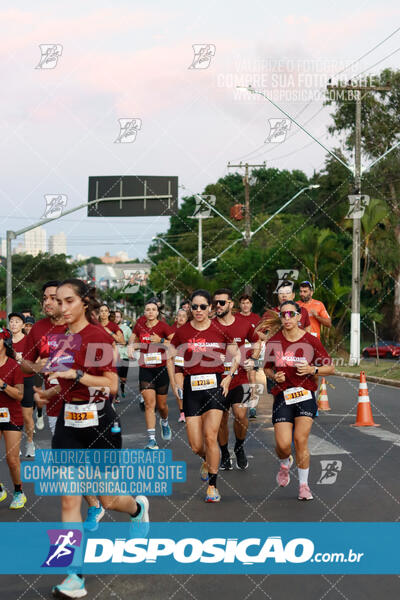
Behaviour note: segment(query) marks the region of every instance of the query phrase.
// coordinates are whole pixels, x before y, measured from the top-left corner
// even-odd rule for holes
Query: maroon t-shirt
[[[13,342],[13,349],[15,350],[18,359],[21,359],[23,355],[25,348],[26,340],[26,336],[24,335],[22,339],[17,342]],[[23,374],[24,379],[30,377],[34,377],[34,375],[29,374],[22,372]]]
[[[7,358],[6,362],[0,368],[0,377],[4,382],[13,387],[24,382],[24,378],[20,367],[15,360],[11,358]],[[1,409],[8,408],[11,423],[17,426],[23,426],[23,416],[20,402],[11,398],[5,391],[0,391],[0,413],[4,413]]]
[[[123,333],[122,332],[122,331],[116,323],[112,321],[107,321],[109,322],[105,325],[103,325],[100,321],[99,324],[103,328],[106,334],[111,335],[105,330],[106,326],[113,334],[117,334],[119,332]],[[114,338],[111,336],[112,341],[115,342]]]
[[[231,342],[230,335],[213,320],[207,330],[197,330],[189,322],[179,328],[170,342],[177,350],[177,357],[183,357],[184,362],[183,369],[183,374],[188,375],[218,373],[224,373],[224,363],[227,345]]]
[[[319,339],[307,332],[304,333],[303,337],[294,342],[287,340],[282,331],[280,331],[273,336],[266,342],[265,352],[264,367],[285,372],[285,381],[281,383],[276,383],[270,392],[275,395],[284,390],[293,387],[302,387],[313,392],[317,390],[317,383],[315,377],[312,375],[301,376],[296,374],[298,363],[306,359],[309,365],[322,366],[330,365],[332,361],[329,355],[319,340]]]
[[[67,325],[54,325],[50,318],[45,318],[36,322],[29,333],[26,337],[25,346],[23,353],[23,358],[35,363],[38,358],[50,358],[52,354],[57,349],[59,336],[63,337],[67,329]],[[48,416],[57,417],[60,412],[62,405],[62,400],[58,394],[51,398],[49,402],[46,406],[46,412]],[[50,383],[51,377],[46,376],[44,380],[45,388],[48,389],[54,385]]]
[[[139,341],[140,356],[139,361],[139,366],[146,368],[156,368],[166,366],[167,355],[166,352],[167,348],[164,344],[160,343],[151,342],[151,336],[155,334],[162,338],[168,338],[173,332],[172,328],[164,321],[159,321],[152,327],[147,327],[146,320],[142,321],[138,320],[133,330]]]
[[[230,325],[225,325],[216,319],[214,322],[216,327],[220,328],[229,336],[230,340],[238,345],[241,357],[239,366],[237,370],[237,374],[232,378],[229,389],[233,389],[239,385],[245,384],[249,383],[248,379],[248,375],[243,366],[247,353],[245,347],[246,342],[252,343],[258,339],[257,334],[254,334],[254,328],[251,322],[240,314],[236,313],[234,316],[236,320]],[[227,366],[232,362],[232,358],[228,353],[226,356],[225,362]]]
[[[248,321],[253,327],[254,328],[257,326],[260,321],[260,316],[257,314],[252,312],[248,315],[244,315],[241,313],[235,313],[235,316],[239,316],[244,319]]]
[[[69,334],[70,342],[65,354],[68,363],[68,367],[77,370],[81,370],[85,373],[96,376],[102,376],[104,372],[116,372],[113,359],[114,355],[113,346],[108,333],[98,327],[98,325],[89,324],[77,334]],[[73,403],[73,399],[88,403],[91,402],[99,402],[105,400],[109,397],[109,391],[101,388],[90,388],[80,383],[76,384],[74,380],[66,379],[59,377],[58,380],[61,387],[60,396],[63,402]]]

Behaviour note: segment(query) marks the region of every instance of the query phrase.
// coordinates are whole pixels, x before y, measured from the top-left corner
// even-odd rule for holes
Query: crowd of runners
[[[246,453],[246,437],[250,418],[256,418],[257,387],[264,372],[268,391],[273,395],[272,418],[278,460],[277,485],[284,487],[290,483],[290,469],[295,457],[298,471],[298,500],[313,500],[308,483],[309,465],[308,439],[317,410],[316,393],[319,377],[331,375],[335,368],[320,340],[321,326],[331,328],[331,320],[322,302],[313,299],[313,285],[308,281],[300,282],[297,302],[293,282],[284,281],[278,288],[278,305],[265,311],[261,317],[252,311],[253,302],[250,295],[242,294],[236,306],[230,289],[222,288],[213,292],[197,289],[181,306],[172,325],[166,321],[158,297],[147,299],[143,314],[136,322],[128,324],[120,310],[112,311],[98,299],[95,289],[78,279],[63,280],[43,284],[42,309],[44,317],[36,321],[30,311],[12,312],[8,317],[8,328],[0,328],[0,437],[4,438],[5,454],[13,487],[4,482],[0,486],[0,502],[5,501],[12,488],[11,509],[22,509],[28,500],[22,488],[20,456],[35,458],[35,428],[43,430],[47,419],[52,449],[121,449],[124,426],[118,414],[118,403],[140,396],[144,427],[147,434],[146,451],[153,452],[166,442],[173,450],[173,428],[185,426],[190,449],[200,457],[200,476],[206,487],[205,502],[216,503],[222,499],[217,486],[218,471],[231,471],[234,465],[228,448],[230,435],[234,438],[234,461],[237,469],[246,470],[249,465]],[[149,522],[149,502],[145,496],[84,496],[88,508],[84,528],[94,530],[107,509],[125,513],[134,527]],[[87,595],[82,575],[73,573],[52,590],[55,597],[76,598]],[[62,496],[61,501],[61,521],[68,523],[81,522],[82,496]],[[179,412],[179,425],[171,425],[167,400],[169,387],[175,397]],[[130,396],[127,381],[131,365],[139,366],[139,391]],[[233,431],[228,430],[232,413]]]

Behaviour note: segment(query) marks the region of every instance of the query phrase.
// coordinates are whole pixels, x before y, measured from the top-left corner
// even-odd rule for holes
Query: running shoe
[[[14,492],[12,501],[9,508],[12,509],[22,509],[27,501],[27,498],[23,492]]]
[[[124,398],[125,400],[126,396],[125,392],[121,392],[121,396],[123,400]]]
[[[154,450],[158,450],[159,448],[155,439],[150,439],[145,447],[145,449]]]
[[[133,525],[133,530],[136,537],[139,535],[142,536],[147,536],[149,529],[149,502],[146,496],[140,495],[135,498],[137,504],[141,507],[141,511],[137,517],[131,517],[131,521]]]
[[[39,418],[39,415],[36,420],[36,426],[38,430],[43,430],[44,428],[44,418],[42,414]]]
[[[225,455],[227,456],[222,456],[221,459],[220,466],[220,470],[233,470],[232,460],[231,459],[229,454]]]
[[[120,402],[119,398],[117,395],[114,399],[114,404],[119,404]]]
[[[250,408],[249,411],[249,419],[255,419],[257,418],[256,409],[257,408]]]
[[[91,506],[88,509],[86,520],[84,522],[84,529],[88,531],[95,531],[98,529],[98,525],[99,521],[104,517],[105,511],[101,503],[99,507]]]
[[[221,498],[220,494],[215,486],[208,486],[206,495],[205,502],[211,503],[215,503],[220,502]]]
[[[33,441],[31,442],[27,442],[26,447],[26,451],[25,456],[34,458],[35,456],[35,445]]]
[[[0,489],[0,502],[1,502],[7,498],[7,493],[3,485],[4,484],[0,484],[1,488]]]
[[[204,460],[201,465],[200,472],[200,477],[203,482],[208,481],[209,476],[208,471],[207,463]]]
[[[238,447],[239,448],[234,450],[236,458],[236,465],[237,469],[242,470],[246,470],[248,467],[248,461],[242,444]]]
[[[171,440],[172,436],[172,431],[169,425],[170,424],[164,425],[162,423],[160,419],[161,435],[162,439],[165,440]]]
[[[291,454],[289,457],[289,466],[285,466],[281,464],[280,469],[276,477],[276,480],[279,486],[284,487],[286,487],[290,482],[290,474],[289,472],[291,467],[293,463],[293,457]]]
[[[309,487],[308,484],[304,483],[305,484],[300,484],[299,489],[298,499],[301,500],[313,500],[313,496]]]
[[[183,412],[181,412],[178,420],[178,423],[185,422],[186,422],[185,416]]]
[[[87,591],[85,587],[85,579],[80,577],[75,574],[71,574],[64,579],[62,583],[52,588],[52,593],[53,597],[58,598],[81,598],[87,595]]]

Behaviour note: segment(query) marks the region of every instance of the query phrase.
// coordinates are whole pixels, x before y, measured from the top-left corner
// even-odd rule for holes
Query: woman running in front
[[[22,488],[20,473],[20,446],[24,421],[21,406],[24,386],[23,384],[24,378],[20,367],[14,359],[14,351],[12,347],[12,338],[10,330],[0,328],[0,438],[4,437],[6,453],[6,459],[14,488],[14,493],[10,508],[15,509],[23,508],[27,500]],[[0,482],[0,503],[6,499],[7,493],[5,487]]]
[[[317,387],[318,375],[327,376],[334,373],[334,367],[330,357],[319,340],[299,327],[300,307],[296,302],[290,300],[282,303],[279,308],[279,314],[271,312],[258,326],[262,330],[268,329],[269,335],[265,350],[265,374],[275,382],[271,392],[274,397],[272,420],[274,427],[277,454],[280,461],[280,469],[276,478],[279,486],[286,487],[290,481],[289,471],[293,461],[291,453],[292,438],[294,441],[299,482],[298,500],[313,500],[308,483],[310,460],[308,445],[308,439],[317,409],[315,394]]]
[[[118,380],[113,361],[112,341],[109,334],[91,323],[91,314],[97,303],[94,290],[78,279],[69,279],[61,283],[57,289],[57,299],[68,328],[67,332],[72,338],[59,361],[65,370],[58,370],[51,375],[58,380],[59,384],[47,390],[35,389],[37,403],[46,404],[53,393],[60,393],[64,403],[58,418],[52,442],[52,449],[121,449],[122,441],[119,420],[110,401],[110,394],[116,394]],[[144,496],[137,496],[136,500],[130,496],[99,496],[102,507],[128,514],[135,524],[148,522],[148,499]],[[59,585],[52,588],[53,596],[73,598],[83,597],[87,593],[82,576],[72,573]],[[63,496],[61,500],[63,522],[81,522],[81,496]],[[95,362],[101,365],[95,367]]]
[[[168,410],[167,399],[169,380],[166,364],[166,348],[173,336],[173,332],[170,326],[164,321],[159,320],[159,307],[152,298],[146,303],[144,312],[145,320],[140,318],[134,327],[132,335],[129,341],[128,356],[133,360],[135,348],[140,348],[139,367],[139,386],[145,405],[145,416],[148,438],[148,442],[145,448],[151,450],[158,450],[158,445],[156,439],[156,417],[155,412],[156,406],[160,414],[161,439],[168,441],[172,439],[172,432],[168,420]]]
[[[218,433],[224,411],[228,410],[229,404],[226,399],[233,374],[237,365],[237,345],[231,343],[231,338],[209,318],[211,307],[211,296],[206,290],[197,290],[191,296],[193,320],[178,328],[170,344],[176,349],[176,356],[168,358],[168,370],[177,399],[183,389],[183,410],[185,414],[188,438],[191,449],[203,459],[200,475],[203,481],[209,481],[205,502],[219,502],[221,497],[216,486],[220,455],[218,440]],[[235,357],[228,375],[223,380],[224,366],[224,358],[227,350]]]

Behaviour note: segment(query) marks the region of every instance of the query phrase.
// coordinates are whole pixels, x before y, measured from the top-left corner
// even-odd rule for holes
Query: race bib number
[[[182,356],[176,356],[174,362],[175,366],[182,367],[184,367],[184,357]]]
[[[224,365],[224,374],[227,375],[229,374],[232,363],[230,362],[225,362]],[[234,373],[234,375],[236,375],[238,374],[238,370],[236,369]]]
[[[5,408],[0,408],[0,423],[6,423],[10,422],[10,415],[8,407],[3,407]]]
[[[312,399],[312,392],[301,387],[294,387],[288,389],[283,392],[286,405],[289,405],[301,402],[307,400]]]
[[[94,404],[76,405],[67,403],[65,406],[64,421],[66,427],[83,428],[97,426],[99,422],[98,417],[97,406]]]
[[[58,383],[59,383],[57,378],[53,378],[49,380],[49,384],[54,385],[58,385]]]
[[[145,365],[154,365],[161,364],[162,360],[161,353],[158,352],[154,353],[144,354],[144,361]]]
[[[207,375],[191,375],[191,387],[192,391],[199,391],[216,388],[217,386],[217,379],[216,374],[211,374]]]
[[[312,336],[313,335],[315,337],[317,337],[317,333],[315,332],[310,332]]]

